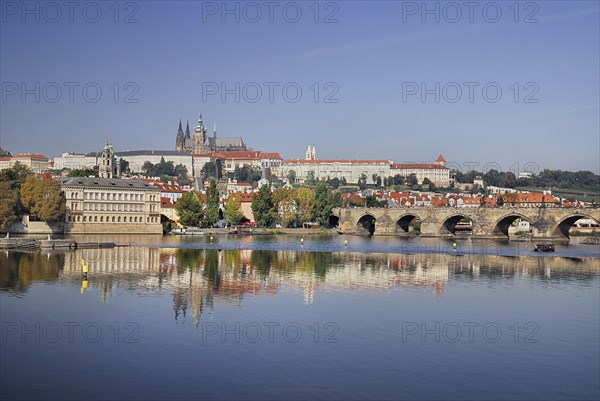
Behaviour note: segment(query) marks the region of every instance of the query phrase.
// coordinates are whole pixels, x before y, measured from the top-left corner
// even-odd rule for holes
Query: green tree
[[[67,176],[70,177],[90,177],[88,176],[98,177],[98,172],[94,169],[89,168],[85,168],[83,169],[75,169],[70,171]]]
[[[290,183],[294,183],[296,181],[296,177],[297,175],[295,170],[289,170],[287,174],[287,178],[289,182]]]
[[[497,198],[496,205],[500,207],[504,205],[504,198],[502,196],[498,196]]]
[[[5,169],[0,170],[0,182],[5,182],[9,183],[10,189],[16,190],[20,190],[22,184],[28,176],[32,176],[33,172],[26,166],[21,163],[17,162],[12,167]]]
[[[333,192],[327,188],[327,185],[323,182],[318,182],[315,191],[314,209],[316,221],[322,226],[327,226],[329,222],[329,218],[333,208],[341,206],[341,194],[338,192]]]
[[[201,170],[203,176],[205,177],[209,177],[216,178],[216,164],[213,162],[208,162],[203,165],[203,166]]]
[[[275,209],[270,186],[265,184],[260,188],[258,193],[253,197],[251,206],[256,223],[261,227],[271,227],[275,218]]]
[[[119,158],[119,167],[121,174],[128,174],[130,173],[130,169],[129,162],[126,160],[122,158]]]
[[[330,179],[327,182],[327,183],[331,188],[335,189],[339,188],[340,184],[340,182],[339,178],[335,177],[336,178]]]
[[[418,184],[418,180],[415,174],[413,173],[406,178],[406,183],[412,188],[416,187]]]
[[[230,195],[227,200],[225,205],[224,216],[230,224],[235,225],[239,224],[245,217],[241,209],[241,199],[240,199],[234,195]]]
[[[307,176],[305,181],[306,185],[313,186],[314,186],[316,182],[315,173],[313,170],[309,170],[311,171],[308,171]]]
[[[397,186],[399,186],[404,184],[405,178],[399,174],[395,174],[393,178],[392,185]]]
[[[360,190],[362,190],[366,189],[367,185],[366,182],[367,178],[366,174],[363,173],[359,178],[357,183]]]
[[[195,191],[191,191],[184,194],[177,202],[174,207],[179,217],[179,221],[181,225],[195,227],[200,225],[203,217],[203,203],[201,198]]]
[[[211,227],[215,225],[219,219],[219,193],[216,184],[215,180],[211,180],[206,192],[207,198],[204,216],[204,221],[207,226]]]
[[[365,198],[366,207],[369,207],[382,208],[387,206],[387,202],[385,200],[381,200],[376,197],[372,195],[370,195],[366,197]]]

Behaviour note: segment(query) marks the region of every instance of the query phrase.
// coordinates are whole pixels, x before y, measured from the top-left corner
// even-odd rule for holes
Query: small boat
[[[546,243],[540,243],[535,245],[534,251],[539,252],[554,252],[555,250],[554,244]]]
[[[205,235],[205,234],[200,228],[194,227],[187,227],[185,228],[177,228],[172,230],[171,233],[177,235]]]

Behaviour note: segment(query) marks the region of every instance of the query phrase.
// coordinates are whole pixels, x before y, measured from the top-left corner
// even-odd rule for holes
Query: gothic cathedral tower
[[[180,120],[179,124],[179,128],[176,137],[176,151],[183,152],[185,149],[185,137],[182,129],[181,120]]]
[[[194,139],[193,154],[201,154],[210,152],[209,146],[209,142],[207,136],[207,131],[203,124],[202,114],[199,115],[198,123],[194,130]]]

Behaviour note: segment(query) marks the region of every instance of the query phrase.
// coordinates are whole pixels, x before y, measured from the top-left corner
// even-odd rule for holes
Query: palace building
[[[65,196],[67,212],[66,217],[65,232],[74,234],[93,233],[132,234],[162,234],[162,227],[160,219],[160,189],[141,180],[130,180],[107,178],[85,177],[69,177],[58,179]]]

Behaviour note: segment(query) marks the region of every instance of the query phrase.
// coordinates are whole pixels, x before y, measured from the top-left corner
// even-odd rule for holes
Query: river
[[[1,359],[0,399],[13,399],[273,399],[355,399],[584,400],[600,398],[600,253],[598,247],[578,243],[558,244],[555,253],[539,255],[528,244],[460,239],[456,241],[311,235],[307,236],[215,237],[84,237],[90,240],[112,240],[133,245],[111,249],[87,249],[65,252],[0,252]],[[89,274],[82,275],[82,259],[89,267]]]

